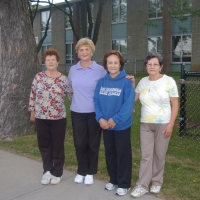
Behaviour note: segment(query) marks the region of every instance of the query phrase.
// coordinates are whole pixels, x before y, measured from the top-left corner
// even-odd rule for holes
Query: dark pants
[[[74,139],[74,144],[76,149],[76,153],[78,164],[78,166],[77,173],[83,176],[87,174],[91,175],[97,173],[98,163],[98,156],[100,143],[101,135],[101,129],[95,118],[95,113],[78,113],[71,111],[72,122]]]
[[[44,172],[49,171],[55,176],[58,177],[62,176],[65,157],[64,152],[64,141],[65,137],[66,119],[53,120],[39,119],[37,117],[35,121],[36,125],[37,134],[38,142],[39,150],[40,150],[43,162],[43,166]]]
[[[104,143],[105,147],[106,162],[107,166],[108,173],[110,177],[110,183],[117,185],[118,185],[119,188],[130,188],[131,183],[132,169],[132,152],[131,147],[130,136],[131,128],[126,129],[118,131],[112,130],[103,130]]]

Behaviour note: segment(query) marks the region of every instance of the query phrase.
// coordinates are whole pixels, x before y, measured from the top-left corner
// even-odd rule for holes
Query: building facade
[[[92,57],[96,62],[101,63],[104,55],[108,50],[112,49],[119,50],[123,55],[126,62],[125,68],[128,73],[134,73],[145,70],[143,62],[148,52],[158,52],[162,54],[164,58],[164,71],[180,71],[181,67],[181,63],[184,63],[186,71],[200,71],[200,18],[189,15],[185,15],[186,20],[182,21],[178,20],[174,17],[170,17],[168,13],[169,9],[169,4],[163,0],[107,0],[103,12],[102,21],[98,38],[95,55]],[[51,18],[47,36],[43,43],[42,49],[39,53],[40,64],[42,65],[42,55],[45,49],[52,47],[59,51],[61,58],[59,67],[61,71],[68,71],[71,65],[72,65],[76,62],[74,49],[75,41],[69,20],[67,16],[57,8],[53,7],[51,11]],[[34,21],[34,33],[37,41],[39,41],[44,33],[45,26],[50,12],[48,7],[42,6],[39,10]],[[70,4],[73,11],[73,19],[76,27],[80,27],[80,18],[81,8],[79,0],[75,0]],[[98,10],[98,0],[92,0],[91,5],[92,15],[94,21]],[[200,10],[200,0],[192,0],[190,5]],[[60,9],[68,11],[65,3],[56,4]]]

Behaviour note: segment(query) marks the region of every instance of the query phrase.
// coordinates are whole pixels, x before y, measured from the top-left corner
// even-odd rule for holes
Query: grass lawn
[[[179,132],[178,121],[176,126],[175,126],[173,134],[171,138],[167,155],[166,160],[164,179],[164,183],[160,194],[156,196],[164,199],[175,200],[199,200],[200,198],[200,138],[196,136],[192,137],[178,137]],[[10,142],[0,142],[0,149],[6,150],[27,157],[41,161],[41,157],[38,148],[37,143],[37,139],[35,134],[31,135],[23,136],[17,138]],[[136,182],[138,178],[139,167],[140,163],[140,149],[139,128],[140,108],[140,104],[138,101],[135,106],[136,111],[134,115],[131,138],[132,144],[133,165],[132,170],[132,187],[134,187]],[[65,164],[65,169],[75,172],[77,168],[77,164],[73,142],[72,131],[69,109],[69,101],[66,102],[68,115],[67,122],[68,120],[67,129],[65,144],[65,153],[66,157]],[[108,175],[106,169],[103,141],[102,141],[100,146],[99,157],[99,165],[98,172],[95,177],[106,182],[108,181]],[[177,74],[174,79],[178,80],[179,78]]]

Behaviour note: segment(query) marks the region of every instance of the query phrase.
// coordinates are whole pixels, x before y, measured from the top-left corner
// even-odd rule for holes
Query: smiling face
[[[90,47],[86,45],[83,45],[79,47],[78,52],[78,58],[83,61],[87,62],[91,61],[92,55],[93,55],[92,51]]]
[[[55,55],[49,56],[51,55],[47,55],[45,61],[45,65],[47,69],[47,70],[52,71],[56,71],[58,66],[58,62],[56,56]]]
[[[151,76],[155,76],[160,74],[162,67],[163,66],[160,66],[158,58],[152,58],[149,60],[148,61],[146,65],[147,73]]]
[[[115,55],[111,55],[107,57],[107,69],[110,74],[110,76],[114,78],[115,77],[120,73],[120,67],[121,67],[119,58],[117,58],[119,57]]]

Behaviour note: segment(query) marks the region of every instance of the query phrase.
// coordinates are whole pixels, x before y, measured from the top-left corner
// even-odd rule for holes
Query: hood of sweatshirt
[[[121,71],[120,69],[120,73],[114,78],[111,77],[109,72],[107,70],[107,73],[105,77],[106,79],[115,80],[121,79],[126,77],[127,75],[125,71],[124,70],[123,68]]]

